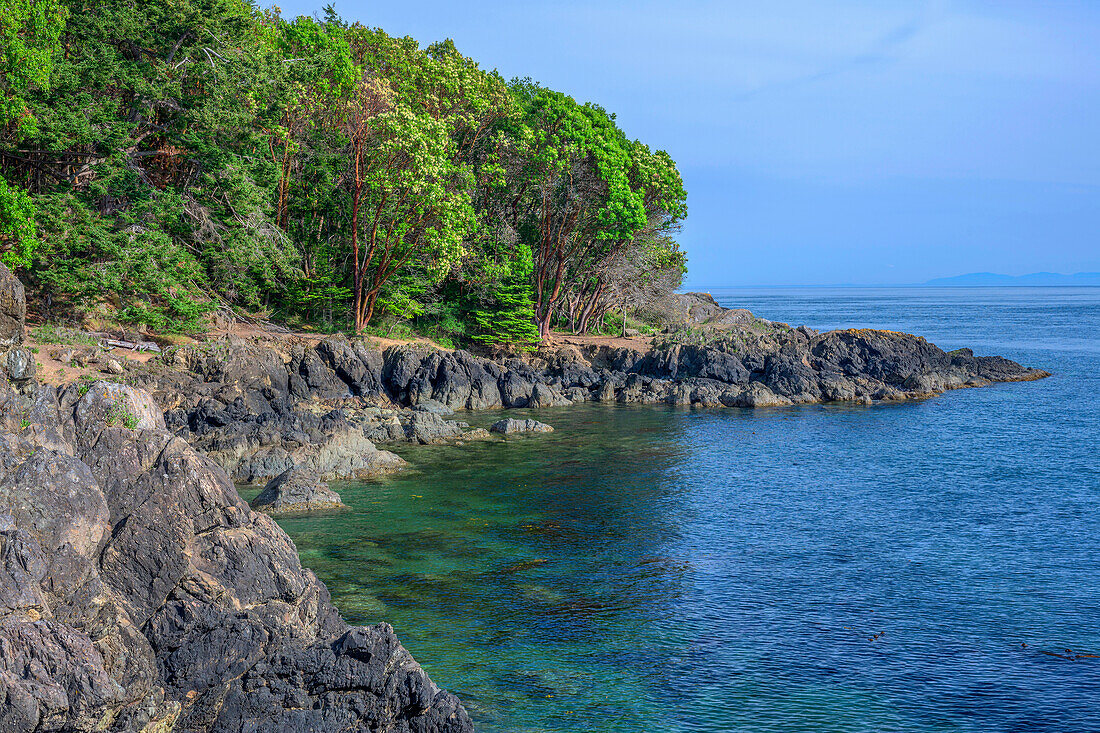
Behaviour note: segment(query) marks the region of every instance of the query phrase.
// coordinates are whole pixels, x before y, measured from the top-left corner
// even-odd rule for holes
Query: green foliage
[[[555,323],[582,329],[638,295],[624,284],[644,281],[648,295],[678,284],[685,263],[671,236],[686,213],[684,186],[670,156],[627,138],[607,111],[527,81],[510,83],[461,54],[450,39],[428,45],[341,20],[329,5],[318,18],[286,19],[247,0],[175,0],[170,3],[135,3],[124,0],[0,0],[0,259],[18,269],[55,310],[164,331],[198,331],[211,309],[228,306],[324,331],[354,328],[389,334],[423,333],[445,344],[529,348]]]
[[[30,195],[22,189],[10,187],[4,179],[0,176],[0,261],[13,270],[28,267],[37,247],[37,234],[34,221],[35,207]]]
[[[36,89],[44,90],[49,88],[56,57],[60,52],[59,36],[64,26],[66,11],[57,0],[0,0],[0,128],[11,125],[14,129],[16,138],[35,133],[38,122],[28,106],[28,96]]]
[[[453,161],[451,154],[453,143],[444,124],[429,117],[417,115],[409,108],[402,105],[375,117],[371,125],[374,137],[362,163],[364,170],[364,208],[370,212],[363,220],[375,239],[367,241],[377,255],[368,259],[368,265],[385,284],[392,272],[416,259],[429,282],[439,282],[464,255],[463,243],[475,220],[468,190],[471,182],[469,171]]]
[[[120,425],[130,430],[136,429],[138,425],[138,419],[134,414],[120,405],[117,404],[112,406],[106,418],[106,425],[111,426]]]
[[[513,345],[521,349],[529,349],[539,343],[539,334],[535,324],[535,314],[531,294],[531,274],[533,270],[533,260],[530,248],[521,245],[516,248],[512,258],[498,266],[484,268],[491,279],[491,287],[484,288],[471,311],[471,319],[475,327],[470,339],[481,345],[491,348]]]
[[[36,256],[34,274],[45,288],[78,304],[100,302],[110,303],[121,322],[145,325],[157,331],[189,331],[201,328],[203,316],[212,306],[203,296],[199,283],[203,281],[203,274],[193,256],[156,225],[157,210],[148,211],[155,225],[148,227],[142,225],[143,216],[104,217],[71,195],[40,197],[39,228],[42,235],[42,246]]]

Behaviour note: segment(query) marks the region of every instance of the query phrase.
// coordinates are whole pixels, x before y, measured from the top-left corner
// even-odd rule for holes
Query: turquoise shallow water
[[[715,291],[723,305],[748,307],[764,317],[818,327],[873,326],[920,333],[945,349],[968,346],[1054,371],[1050,380],[952,392],[931,400],[894,406],[819,406],[750,411],[587,405],[536,413],[558,429],[554,434],[484,444],[403,450],[414,470],[382,481],[339,487],[351,512],[281,521],[350,622],[389,621],[436,682],[460,694],[482,731],[1100,731],[1100,658],[1063,659],[1047,653],[1100,654],[1100,336],[1100,289],[982,289],[816,289]],[[492,414],[466,418],[487,425]]]

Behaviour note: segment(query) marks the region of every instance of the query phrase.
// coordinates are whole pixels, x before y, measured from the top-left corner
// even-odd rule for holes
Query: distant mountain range
[[[1100,272],[1085,272],[1073,274],[1042,272],[1018,276],[1014,276],[985,272],[966,274],[950,277],[932,279],[923,284],[930,286],[1100,286]]]

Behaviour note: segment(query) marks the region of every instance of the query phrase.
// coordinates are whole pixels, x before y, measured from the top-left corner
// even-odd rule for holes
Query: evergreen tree
[[[511,345],[524,349],[533,347],[540,342],[534,305],[531,295],[532,254],[528,247],[521,245],[514,250],[514,258],[496,272],[497,276],[491,287],[483,290],[483,299],[471,308],[471,317],[476,329],[471,336],[473,341],[483,346],[493,348]]]

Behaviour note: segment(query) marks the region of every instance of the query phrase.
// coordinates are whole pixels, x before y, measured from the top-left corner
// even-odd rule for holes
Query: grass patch
[[[45,324],[32,330],[31,335],[36,342],[43,344],[73,345],[86,346],[99,346],[99,339],[85,332],[56,326],[52,324]]]

